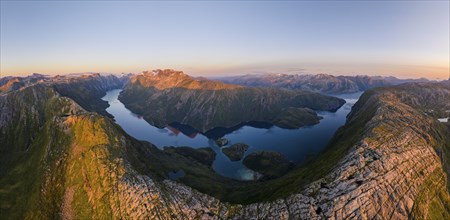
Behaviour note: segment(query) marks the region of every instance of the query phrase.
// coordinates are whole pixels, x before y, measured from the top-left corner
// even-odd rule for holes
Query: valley
[[[124,87],[124,91],[120,94],[119,99],[129,109],[135,113],[143,116],[146,121],[155,126],[161,128],[168,124],[175,122],[188,125],[201,132],[205,132],[216,127],[232,127],[245,122],[255,121],[260,122],[268,122],[276,125],[280,123],[282,127],[296,128],[300,126],[317,124],[319,120],[318,116],[313,112],[306,110],[306,108],[318,111],[336,111],[346,102],[341,99],[316,93],[299,90],[298,91],[282,89],[266,88],[244,87],[201,78],[194,78],[180,71],[167,69],[148,71],[131,77],[129,83]],[[286,121],[294,123],[286,125]],[[293,117],[298,119],[290,121]]]
[[[324,1],[295,0],[281,1],[198,1],[107,0],[92,1],[0,0],[0,220],[298,220],[450,220],[450,0]]]
[[[175,121],[158,128],[144,117],[134,113],[122,102],[128,83],[127,78],[94,75],[70,79],[79,85],[64,87],[60,79],[54,80],[47,78],[41,82],[28,84],[0,95],[0,140],[1,144],[0,207],[3,218],[53,218],[69,216],[103,218],[247,218],[254,215],[260,218],[281,218],[294,217],[320,219],[325,218],[366,218],[381,217],[441,219],[449,217],[448,175],[449,171],[450,125],[437,119],[449,117],[450,86],[448,81],[437,83],[412,83],[372,89],[362,93],[338,95],[346,103],[342,107],[328,111],[316,110],[320,123],[293,129],[281,128],[266,122],[247,122],[234,124],[229,127],[213,127],[209,130],[203,130]],[[223,150],[237,143],[248,143],[248,148],[236,148],[236,154],[229,152],[224,155]],[[215,141],[223,136],[228,141],[221,149]],[[96,112],[100,102],[106,108]]]
[[[105,110],[113,116],[115,121],[129,134],[139,140],[145,140],[151,142],[161,149],[166,146],[186,146],[198,148],[203,147],[209,147],[217,153],[216,158],[212,166],[215,171],[221,175],[240,180],[252,180],[256,176],[254,172],[243,165],[241,160],[235,161],[231,161],[227,156],[222,153],[221,147],[213,141],[218,138],[225,137],[228,141],[226,147],[236,143],[242,143],[249,144],[250,148],[246,151],[244,156],[251,154],[254,151],[275,151],[285,155],[287,159],[292,161],[296,164],[300,164],[321,152],[336,130],[345,123],[345,118],[361,93],[341,95],[346,99],[346,104],[335,112],[329,112],[323,111],[318,113],[322,118],[319,124],[303,128],[293,129],[285,129],[269,124],[266,128],[254,127],[247,125],[234,127],[234,129],[219,128],[212,128],[217,133],[225,134],[220,137],[216,137],[208,136],[209,130],[203,133],[192,128],[188,129],[194,133],[185,134],[170,125],[170,124],[163,128],[158,128],[151,125],[146,122],[143,117],[133,113],[124,106],[118,99],[119,94],[121,90],[110,90],[102,100],[108,101],[110,106]],[[219,133],[220,129],[224,130]]]

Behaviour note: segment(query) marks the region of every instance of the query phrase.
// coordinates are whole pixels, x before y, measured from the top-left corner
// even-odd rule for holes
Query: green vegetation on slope
[[[56,91],[63,96],[67,96],[75,101],[82,107],[88,111],[93,111],[109,117],[113,117],[108,113],[106,112],[106,108],[110,105],[105,101],[101,100],[102,97],[106,95],[106,91],[113,89],[117,89],[121,88],[126,80],[125,78],[119,78],[115,76],[111,75],[107,76],[102,76],[98,74],[94,74],[86,77],[70,78],[64,81],[55,83],[52,84]]]
[[[0,98],[0,104],[3,110],[0,114],[1,122],[1,145],[0,208],[0,217],[7,219],[51,219],[64,218],[87,219],[103,219],[113,217],[112,208],[120,203],[117,193],[117,184],[124,175],[133,175],[136,171],[150,176],[156,180],[166,179],[169,171],[183,169],[187,174],[184,181],[205,187],[211,187],[207,179],[216,174],[208,165],[193,159],[191,154],[173,152],[166,153],[147,143],[137,141],[129,136],[110,119],[94,113],[85,112],[69,99],[60,96],[50,87],[36,85]],[[207,154],[213,157],[214,151],[199,149],[197,159],[204,159],[201,155]],[[15,135],[22,135],[20,139]]]
[[[294,108],[290,107],[283,110],[282,111],[273,121],[273,123],[279,127],[284,128],[297,128],[305,126],[310,125],[318,124],[322,118],[321,116],[317,116],[316,112],[310,109],[306,108]]]
[[[232,161],[240,161],[243,157],[245,153],[248,149],[250,147],[246,144],[242,143],[237,143],[225,148],[223,148],[221,149],[224,154]]]
[[[286,160],[284,156],[277,152],[269,151],[255,151],[245,157],[242,163],[248,168],[258,172],[264,175],[264,177],[269,179],[278,177],[284,174],[294,166],[294,164],[287,160]]]
[[[268,88],[242,87],[225,84],[209,80],[197,80],[179,72],[163,72],[149,73],[132,77],[131,82],[120,95],[119,99],[132,111],[142,115],[149,123],[158,127],[163,127],[167,124],[174,122],[190,125],[196,129],[205,132],[215,127],[232,127],[244,122],[253,121],[270,122],[293,128],[300,126],[314,124],[320,119],[316,114],[305,109],[289,110],[289,107],[332,111],[336,110],[344,104],[345,100],[310,92]],[[289,124],[289,119],[296,119],[293,124]]]
[[[11,219],[21,219],[34,208],[34,218],[42,218],[42,216],[53,217],[57,214],[55,207],[59,204],[57,196],[43,196],[38,193],[59,194],[58,185],[51,184],[54,179],[46,180],[43,178],[50,170],[55,173],[58,169],[53,166],[55,161],[59,160],[61,153],[60,149],[67,145],[68,137],[60,132],[54,123],[54,116],[64,115],[74,110],[68,99],[58,97],[54,90],[38,85],[11,93],[0,102],[3,107],[2,115],[7,113],[10,117],[2,121],[3,125],[0,129],[1,133],[0,140],[0,158],[1,164],[0,171],[0,211],[3,217]],[[47,213],[43,215],[43,211],[38,204],[46,207]],[[41,191],[41,187],[45,184],[45,191]]]
[[[421,185],[421,190],[418,195],[415,199],[413,208],[410,215],[410,219],[424,219],[433,220],[450,219],[450,197],[447,191],[445,186],[446,178],[442,170],[435,170],[431,175],[426,181],[425,184]]]
[[[179,147],[164,147],[164,152],[170,155],[178,154],[183,156],[197,161],[207,166],[211,166],[215,159],[216,154],[212,149],[208,147],[202,148]]]

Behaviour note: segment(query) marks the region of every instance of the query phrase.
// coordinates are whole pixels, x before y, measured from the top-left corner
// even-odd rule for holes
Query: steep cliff
[[[215,127],[233,127],[243,122],[258,121],[277,123],[285,127],[298,127],[304,125],[316,124],[320,118],[313,112],[303,108],[307,108],[315,110],[334,111],[344,104],[344,100],[311,92],[286,90],[282,89],[245,87],[226,84],[216,81],[193,78],[179,71],[167,70],[157,70],[150,72],[145,72],[139,75],[133,76],[119,98],[129,109],[138,114],[142,114],[148,122],[159,127],[163,127],[169,123],[176,122],[189,125],[201,131],[205,132]],[[287,124],[290,118],[295,118],[297,123]]]
[[[108,106],[107,102],[100,99],[106,94],[106,91],[113,89],[117,89],[121,88],[126,84],[128,80],[128,76],[123,76],[119,77],[114,75],[86,74],[79,77],[67,76],[62,76],[52,79],[52,84],[56,91],[62,95],[70,98],[74,100],[85,109],[88,111],[95,111],[100,113],[104,115],[111,116],[105,110]]]

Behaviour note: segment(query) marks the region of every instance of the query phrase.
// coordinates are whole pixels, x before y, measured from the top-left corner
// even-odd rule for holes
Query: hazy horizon
[[[178,2],[98,2],[65,2],[43,1],[36,2],[18,1],[1,1],[1,60],[0,71],[2,76],[24,76],[35,72],[52,75],[83,72],[136,73],[146,70],[170,68],[183,71],[189,75],[205,77],[262,73],[353,75],[395,76],[399,78],[411,78],[446,79],[450,78],[449,61],[449,1],[422,2],[418,1],[374,2]]]
[[[296,72],[287,72],[283,73],[279,72],[261,72],[239,73],[227,73],[211,75],[192,74],[188,72],[181,70],[171,68],[167,68],[168,69],[172,69],[176,71],[183,71],[184,73],[193,77],[203,77],[211,79],[217,79],[225,77],[229,77],[249,75],[255,75],[253,76],[262,75],[278,74],[295,75],[310,75],[325,74],[335,76],[335,77],[340,76],[360,76],[383,77],[395,77],[399,79],[418,79],[423,78],[427,79],[431,81],[436,81],[446,80],[450,79],[450,77],[441,79],[439,78],[432,78],[424,76],[420,77],[420,76],[416,77],[398,76],[386,74],[385,75],[377,74],[370,75],[366,74],[340,74],[318,73]],[[145,70],[137,72],[87,72],[60,73],[55,73],[51,74],[34,72],[32,73],[21,75],[1,75],[1,77],[25,77],[30,76],[34,74],[40,74],[49,77],[54,77],[58,75],[62,76],[67,75],[72,75],[76,76],[77,75],[90,74],[113,75],[131,74],[135,75],[140,74],[146,71],[150,71],[160,69],[164,69],[166,68],[155,68],[153,69]]]

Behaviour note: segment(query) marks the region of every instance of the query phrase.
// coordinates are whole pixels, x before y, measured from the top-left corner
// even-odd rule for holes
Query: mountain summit
[[[241,88],[242,86],[233,85],[224,83],[219,81],[210,80],[203,78],[195,78],[188,75],[183,72],[170,69],[160,70],[162,69],[156,69],[158,70],[145,71],[140,74],[131,77],[131,84],[139,83],[142,86],[148,88],[152,87],[161,90],[173,88],[195,89],[200,90],[215,90],[230,89]]]

